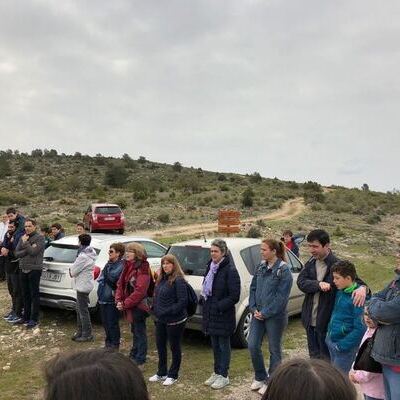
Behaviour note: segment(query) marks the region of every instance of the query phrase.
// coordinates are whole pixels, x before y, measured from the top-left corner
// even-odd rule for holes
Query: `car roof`
[[[105,242],[117,242],[138,241],[146,241],[151,242],[158,243],[151,239],[143,237],[111,234],[98,234],[94,233],[89,235],[92,237],[91,246],[98,248],[102,247]],[[71,245],[77,245],[78,241],[78,235],[70,235],[62,238],[51,243]]]
[[[262,239],[246,238],[233,238],[229,237],[227,238],[223,238],[219,237],[218,239],[224,240],[227,244],[228,249],[232,250],[235,249],[241,249],[255,245],[260,244]],[[173,244],[172,246],[195,246],[207,248],[210,248],[212,242],[215,238],[207,238],[205,239],[200,239],[190,240]]]
[[[109,203],[92,203],[91,205],[94,207],[121,207],[117,204]]]

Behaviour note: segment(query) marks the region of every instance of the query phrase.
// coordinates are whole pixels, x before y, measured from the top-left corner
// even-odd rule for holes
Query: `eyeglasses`
[[[107,252],[112,253],[116,252],[114,251],[116,250],[111,249]]]

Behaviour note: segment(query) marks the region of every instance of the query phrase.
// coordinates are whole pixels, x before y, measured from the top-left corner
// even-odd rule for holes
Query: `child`
[[[338,261],[332,266],[333,281],[338,290],[336,294],[335,303],[328,327],[328,332],[326,338],[326,343],[329,351],[332,364],[348,374],[358,349],[360,342],[365,331],[365,327],[361,318],[363,311],[363,307],[356,307],[353,303],[352,294],[359,286],[355,281],[356,275],[356,271],[354,266],[350,261]]]
[[[382,373],[375,373],[364,371],[351,369],[349,373],[349,377],[352,382],[360,385],[362,391],[364,395],[365,400],[381,400],[385,399],[383,377]],[[376,330],[377,326],[369,316],[365,310],[364,315],[364,320],[365,324],[368,328],[363,337],[360,346],[368,338],[372,337]]]
[[[90,316],[88,308],[89,302],[89,294],[94,288],[93,268],[97,255],[94,249],[90,246],[91,240],[91,236],[87,234],[81,234],[78,238],[80,247],[79,245],[78,255],[74,263],[70,269],[70,276],[74,278],[74,282],[77,293],[76,307],[77,319],[77,332],[72,336],[72,340],[79,342],[87,342],[93,340]]]

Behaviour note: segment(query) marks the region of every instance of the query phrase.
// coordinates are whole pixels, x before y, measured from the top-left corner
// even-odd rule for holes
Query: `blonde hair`
[[[167,254],[162,257],[161,262],[161,266],[160,273],[158,276],[157,280],[157,284],[163,280],[166,275],[167,275],[164,270],[162,266],[165,261],[172,263],[174,267],[172,271],[168,276],[168,281],[171,286],[177,277],[182,277],[184,280],[184,273],[180,265],[178,260],[175,256],[171,254]]]
[[[126,251],[133,251],[135,254],[135,259],[142,260],[143,260],[148,257],[145,249],[143,245],[140,244],[135,242],[131,242],[133,243],[128,243],[126,246]]]

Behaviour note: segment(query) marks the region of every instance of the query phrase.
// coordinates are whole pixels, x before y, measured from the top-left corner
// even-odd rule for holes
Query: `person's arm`
[[[261,309],[261,313],[264,318],[268,318],[283,312],[287,304],[293,282],[293,278],[291,272],[288,267],[281,270],[281,276],[279,284],[276,294],[271,302]]]
[[[236,268],[230,267],[228,274],[227,285],[228,283],[228,296],[218,301],[217,305],[220,312],[223,312],[233,306],[239,301],[240,297],[240,278]]]
[[[256,299],[256,295],[257,277],[256,272],[255,270],[255,274],[252,279],[249,292],[249,310],[253,313],[257,310]]]
[[[298,288],[303,292],[307,294],[311,294],[319,292],[321,290],[320,286],[320,282],[316,279],[311,279],[309,275],[310,275],[310,265],[305,264],[305,266],[299,274],[298,276],[297,283]]]
[[[129,309],[134,307],[138,305],[147,295],[148,288],[150,284],[150,277],[148,273],[138,273],[135,283],[134,291],[123,301],[123,309]]]
[[[383,300],[379,298],[375,298],[368,306],[368,312],[371,318],[383,324],[400,324],[400,296],[395,296],[394,298],[388,301]]]
[[[351,372],[354,378],[357,382],[358,383],[366,383],[368,382],[375,377],[380,376],[382,376],[382,374],[369,372],[361,370],[351,370]]]
[[[354,290],[352,294],[353,300],[353,304],[357,307],[363,307],[367,298],[371,295],[371,291],[370,290],[364,281],[357,276],[356,277],[355,282],[360,286],[358,289]]]
[[[44,252],[45,246],[45,242],[43,237],[41,236],[39,236],[34,243],[31,244],[28,239],[27,243],[26,241],[26,247],[25,247],[27,254],[31,256],[35,256],[39,254]]]
[[[71,278],[72,277],[75,277],[81,273],[85,267],[87,259],[83,253],[80,253],[73,264],[69,269]]]

